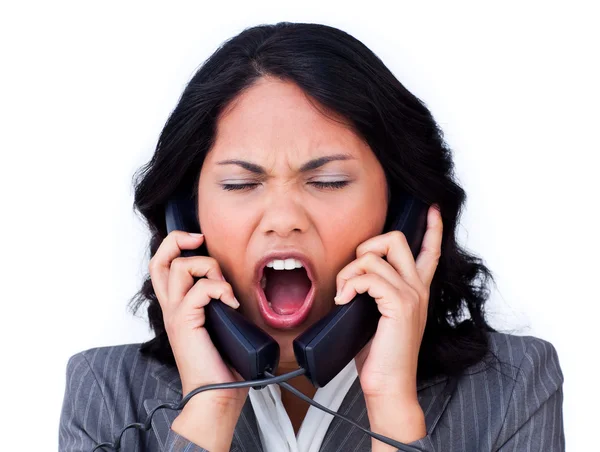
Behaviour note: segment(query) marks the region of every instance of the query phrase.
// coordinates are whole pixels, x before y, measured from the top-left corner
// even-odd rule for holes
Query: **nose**
[[[309,221],[309,217],[304,205],[300,201],[295,194],[281,190],[266,199],[261,222],[261,230],[266,234],[274,234],[281,237],[287,237],[291,234],[304,232],[308,229]]]

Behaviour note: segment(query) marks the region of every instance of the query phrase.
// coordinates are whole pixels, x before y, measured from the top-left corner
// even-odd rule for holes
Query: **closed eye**
[[[246,183],[244,184],[222,184],[222,188],[225,190],[230,191],[237,191],[246,189],[260,184],[256,183]]]
[[[348,185],[349,181],[332,181],[324,182],[314,181],[309,183],[313,184],[319,188],[328,189],[338,189],[342,188],[347,185]]]
[[[349,181],[329,181],[327,182],[317,181],[308,182],[318,188],[325,189],[329,189],[333,190],[342,188],[349,184]],[[223,189],[229,191],[239,191],[248,189],[261,184],[257,183],[245,183],[243,184],[221,184]]]

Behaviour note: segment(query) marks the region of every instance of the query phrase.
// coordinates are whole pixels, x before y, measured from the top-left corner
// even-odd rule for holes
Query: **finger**
[[[349,279],[346,283],[339,297],[335,297],[335,303],[341,305],[350,302],[357,294],[366,293],[374,299],[378,306],[379,310],[383,316],[396,319],[399,313],[406,309],[401,305],[406,304],[410,307],[410,312],[416,311],[419,312],[420,306],[420,299],[418,293],[404,281],[400,288],[394,287],[377,274],[369,273]]]
[[[357,247],[357,257],[361,256],[366,253],[370,252],[380,256],[385,256],[387,261],[395,270],[408,284],[416,289],[421,288],[423,284],[417,272],[414,259],[406,237],[401,231],[395,230],[387,233],[370,238]]]
[[[195,257],[180,257],[176,258],[172,261],[168,278],[168,304],[176,304],[182,300],[195,283],[194,277],[200,278],[205,277],[211,280],[225,281],[220,269],[218,262],[214,258],[206,256],[197,256]]]
[[[195,235],[182,231],[172,231],[162,242],[149,263],[149,270],[153,287],[158,299],[161,304],[167,300],[168,296],[168,280],[171,262],[176,258],[180,256],[182,249],[193,249],[197,248],[203,243],[204,239],[203,234]]]
[[[357,295],[361,293],[368,293],[378,303],[386,303],[396,297],[400,289],[393,286],[378,274],[372,273],[368,273],[362,275],[356,276],[347,280],[339,295],[334,298],[336,304],[345,304],[351,301]]]
[[[379,255],[372,252],[367,252],[347,265],[337,274],[336,281],[337,292],[340,293],[346,281],[353,277],[368,273],[375,273],[379,275],[392,285],[398,287],[402,282],[402,278],[394,268]]]
[[[416,261],[416,268],[420,278],[427,287],[430,287],[433,278],[441,256],[441,249],[443,233],[443,225],[440,212],[434,205],[429,208],[427,220],[427,229],[422,244],[421,249]]]
[[[191,313],[197,309],[205,307],[212,299],[219,300],[224,303],[235,309],[239,308],[239,303],[235,297],[232,288],[230,284],[222,280],[200,279],[194,285],[186,294],[182,301],[176,308],[178,312],[186,312]]]

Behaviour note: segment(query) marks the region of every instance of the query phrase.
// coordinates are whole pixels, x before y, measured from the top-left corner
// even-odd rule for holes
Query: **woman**
[[[204,306],[213,298],[234,308],[277,340],[281,351],[277,375],[297,369],[291,341],[333,308],[365,292],[374,298],[381,315],[374,337],[329,384],[316,390],[304,376],[289,381],[298,390],[375,432],[426,451],[564,450],[562,374],[554,346],[542,339],[501,334],[488,325],[483,312],[491,273],[480,260],[459,247],[454,234],[466,195],[453,178],[452,156],[432,115],[361,42],[335,28],[313,24],[281,23],[247,29],[221,46],[193,76],[162,131],[154,156],[138,176],[134,202],[151,229],[149,276],[133,301],[135,310],[148,301],[148,316],[156,337],[148,343],[96,348],[79,353],[70,358],[60,430],[61,451],[90,450],[99,442],[114,441],[125,424],[142,421],[162,402],[180,399],[195,388],[209,383],[238,381],[241,377],[224,363],[204,327]],[[121,441],[121,450],[252,451],[388,451],[396,449],[369,436],[339,418],[334,419],[274,385],[263,389],[219,389],[196,394],[181,411],[159,410],[152,418],[152,432],[127,430]],[[402,233],[385,230],[389,204],[400,193],[409,193],[430,205],[422,248],[415,260]],[[164,213],[166,200],[183,188],[195,197],[202,236],[176,230],[167,235]],[[182,251],[204,246],[209,256],[181,257]],[[285,264],[300,268],[286,273]],[[265,281],[256,276],[271,271]]]

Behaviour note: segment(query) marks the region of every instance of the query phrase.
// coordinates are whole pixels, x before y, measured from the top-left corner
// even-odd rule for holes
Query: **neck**
[[[281,393],[281,397],[283,405],[293,425],[296,435],[305,417],[310,405],[288,391],[282,388]],[[290,379],[286,382],[308,397],[313,398],[317,390],[305,376],[301,375]],[[281,375],[297,369],[299,365],[279,365],[275,375]]]

